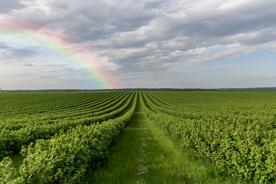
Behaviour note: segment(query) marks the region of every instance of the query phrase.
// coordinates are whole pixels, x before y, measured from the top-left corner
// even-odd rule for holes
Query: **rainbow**
[[[118,77],[109,69],[110,65],[105,59],[99,57],[91,51],[91,48],[85,45],[79,43],[67,35],[59,31],[49,28],[41,27],[41,25],[35,24],[31,22],[25,21],[15,18],[10,17],[3,20],[0,19],[0,37],[3,36],[7,37],[24,42],[24,43],[33,42],[37,44],[41,47],[51,51],[60,56],[65,60],[79,66],[83,71],[88,76],[90,80],[97,83],[97,88],[106,89],[121,88],[122,86]]]

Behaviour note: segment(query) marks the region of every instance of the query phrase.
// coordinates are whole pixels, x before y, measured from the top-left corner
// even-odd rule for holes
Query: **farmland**
[[[156,91],[126,90],[124,91],[94,92],[6,92],[0,93],[0,183],[33,184],[72,183],[276,183],[276,93],[272,91]]]

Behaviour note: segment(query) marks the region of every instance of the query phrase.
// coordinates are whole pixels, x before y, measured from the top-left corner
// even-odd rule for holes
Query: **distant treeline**
[[[131,88],[111,89],[49,89],[31,90],[6,90],[0,89],[0,92],[99,92],[118,91],[276,91],[276,87],[263,87],[261,88],[209,88],[211,89],[203,88],[205,89],[201,88]]]

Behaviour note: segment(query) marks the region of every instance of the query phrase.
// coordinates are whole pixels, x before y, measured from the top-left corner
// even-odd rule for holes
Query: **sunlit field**
[[[124,91],[92,92],[0,92],[0,183],[46,183],[134,183],[211,183],[276,183],[276,93],[272,91],[162,91],[122,90]]]

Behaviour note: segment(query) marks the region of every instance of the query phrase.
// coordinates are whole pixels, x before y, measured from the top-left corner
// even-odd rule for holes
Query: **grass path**
[[[111,148],[106,165],[102,168],[98,169],[98,171],[91,173],[88,177],[87,183],[103,183],[108,184],[121,183],[119,184],[127,183],[131,184],[132,183],[136,183],[142,179],[142,173],[139,173],[139,168],[143,168],[143,161],[141,155],[143,151],[142,144],[142,140],[144,139],[143,135],[145,132],[144,128],[139,122],[139,112],[136,112],[132,120],[128,126],[123,131],[113,147]]]
[[[195,159],[177,145],[154,124],[145,118],[139,106],[129,126],[125,128],[115,144],[111,149],[107,159],[108,159],[106,164],[95,172],[89,174],[86,183],[109,184],[173,184],[212,183],[237,183],[223,177],[218,174],[212,165],[205,161]]]

